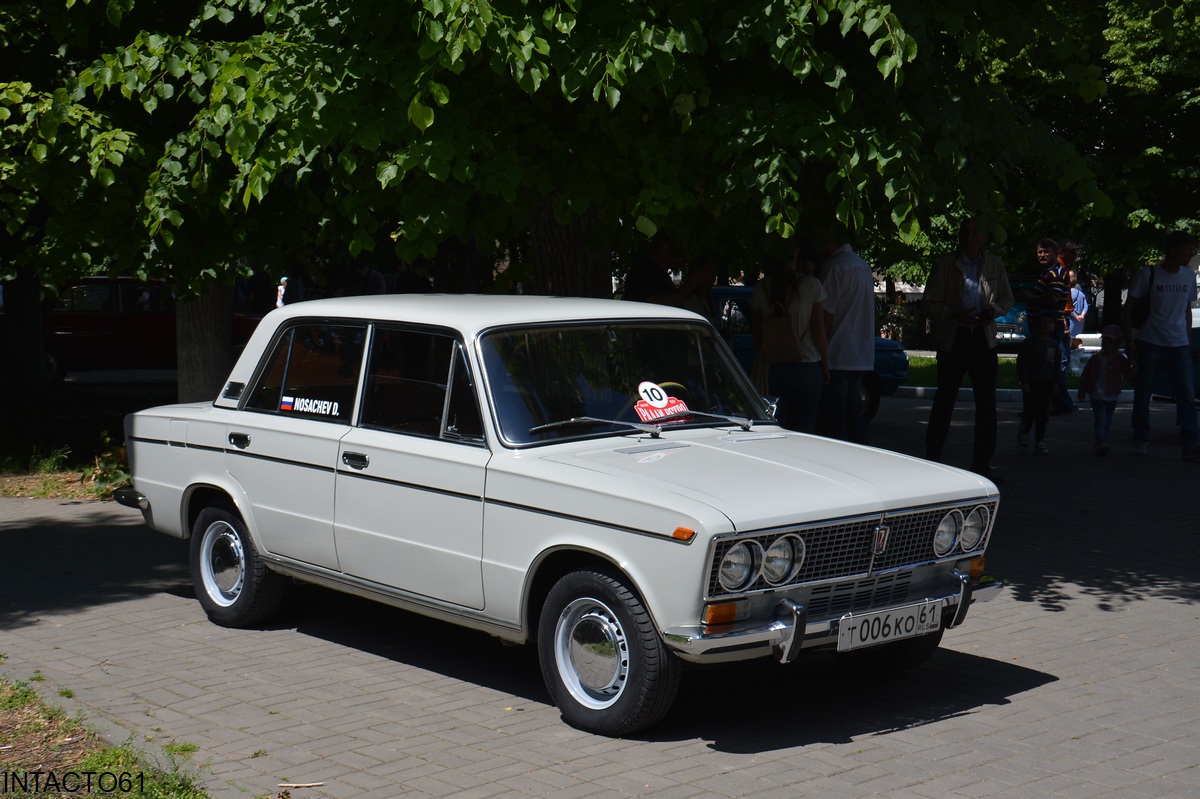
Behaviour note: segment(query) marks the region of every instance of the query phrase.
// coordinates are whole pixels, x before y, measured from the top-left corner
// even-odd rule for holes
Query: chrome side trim
[[[464,607],[442,602],[351,576],[267,554],[259,554],[272,570],[296,579],[358,596],[422,615],[480,631],[516,643],[525,643],[528,639],[526,632],[518,625],[487,617]]]

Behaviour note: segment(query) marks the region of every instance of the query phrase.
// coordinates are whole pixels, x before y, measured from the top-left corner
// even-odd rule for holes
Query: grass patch
[[[936,358],[932,357],[910,355],[908,370],[909,379],[908,386],[936,387]],[[999,363],[997,382],[997,387],[1001,389],[1020,389],[1015,357],[1001,355]],[[1079,388],[1079,375],[1067,374],[1067,386],[1073,393]],[[968,376],[964,381],[963,386],[970,386],[970,381]]]
[[[3,676],[0,680],[0,769],[9,779],[4,796],[16,799],[86,795],[143,797],[147,799],[209,799],[173,756],[167,766],[149,765],[132,747],[108,745],[76,719],[68,718],[60,709],[46,706],[29,684]],[[84,789],[87,772],[115,775],[104,779],[120,781],[101,785],[93,783],[91,792]],[[35,789],[34,772],[41,772]],[[64,790],[53,790],[53,785],[60,785]]]
[[[0,458],[0,497],[66,498],[71,499],[110,499],[115,489],[129,483],[127,457],[124,447],[113,442],[106,430],[100,433],[100,454],[96,455],[90,465],[81,467],[69,461],[71,450],[66,447],[45,451],[36,446],[28,457],[19,458],[11,455]]]

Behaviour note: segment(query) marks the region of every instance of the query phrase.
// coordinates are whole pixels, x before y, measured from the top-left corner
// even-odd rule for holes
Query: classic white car
[[[536,642],[548,691],[569,724],[607,735],[629,734],[661,720],[677,694],[682,660],[701,663],[771,656],[785,663],[810,650],[825,650],[872,669],[901,670],[923,662],[975,601],[992,598],[1002,583],[983,576],[984,551],[997,514],[998,489],[975,474],[897,454],[780,429],[715,329],[691,312],[632,302],[534,297],[399,295],[302,302],[269,313],[255,332],[216,401],[149,408],[125,420],[133,484],[118,499],[141,510],[151,528],[190,541],[192,575],[200,603],[213,622],[235,628],[263,623],[280,605],[287,577],[350,592],[520,642]]]

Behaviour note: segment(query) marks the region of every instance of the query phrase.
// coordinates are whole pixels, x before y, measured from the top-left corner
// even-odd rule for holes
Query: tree
[[[663,226],[697,250],[724,251],[750,265],[765,237],[792,237],[833,218],[888,259],[930,247],[931,222],[960,207],[992,216],[998,237],[1049,189],[1067,194],[1082,218],[1103,218],[1112,206],[1095,162],[1072,144],[1073,129],[1043,110],[1067,90],[1093,102],[1107,84],[1092,68],[1095,36],[1061,47],[1060,24],[1077,17],[1101,31],[1105,17],[1079,1],[1031,10],[1026,4],[857,0],[700,0],[585,4],[579,0],[409,0],[208,0],[185,23],[124,2],[126,31],[136,18],[138,30],[69,81],[71,103],[102,110],[139,141],[147,155],[140,214],[156,258],[188,296],[231,284],[239,256],[270,264],[297,246],[328,254],[332,262],[376,252],[407,260],[469,256],[472,274],[505,256],[545,292],[606,295],[611,261]],[[210,352],[208,375],[191,391],[212,393],[226,365]]]
[[[1018,103],[978,87],[978,64],[985,55],[982,32],[1027,21],[1013,6],[980,13],[964,2],[935,12],[874,2],[741,2],[604,4],[504,2],[229,2],[207,3],[185,36],[143,32],[82,76],[81,85],[99,92],[116,87],[152,111],[187,96],[197,112],[168,142],[147,194],[150,233],[169,246],[201,208],[227,217],[238,241],[249,237],[239,218],[272,191],[293,193],[293,212],[307,218],[316,242],[348,241],[351,254],[396,242],[399,257],[431,256],[443,240],[470,241],[484,251],[529,229],[535,216],[560,223],[589,218],[618,237],[634,226],[645,235],[666,223],[697,231],[716,225],[729,236],[751,230],[790,237],[804,218],[836,217],[851,230],[882,230],[911,241],[934,206],[966,191],[974,203],[998,208],[1009,158],[986,137],[999,126],[1033,149]],[[548,287],[564,280],[546,263],[538,264]]]
[[[37,423],[48,378],[44,363],[41,311],[43,286],[59,284],[72,274],[98,266],[93,259],[97,244],[124,218],[126,228],[135,220],[133,182],[121,166],[139,151],[135,135],[115,125],[102,109],[72,101],[65,86],[70,75],[105,47],[91,31],[98,15],[68,14],[67,8],[44,3],[0,6],[0,42],[11,64],[19,64],[19,75],[0,75],[0,283],[4,286],[4,312],[0,340],[4,341],[2,370],[6,379],[23,390],[5,392],[6,417]],[[31,424],[15,425],[7,438],[18,440],[28,434]]]

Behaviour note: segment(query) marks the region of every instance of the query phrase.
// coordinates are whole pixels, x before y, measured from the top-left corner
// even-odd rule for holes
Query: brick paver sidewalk
[[[940,654],[906,679],[871,681],[844,674],[826,657],[785,667],[766,661],[690,671],[675,709],[665,723],[635,740],[609,740],[567,728],[548,701],[532,650],[506,647],[488,637],[315,588],[299,589],[275,627],[230,631],[208,623],[190,591],[185,544],[144,529],[136,513],[112,504],[1,499],[0,671],[25,680],[38,670],[47,680],[35,684],[50,702],[79,713],[108,736],[158,753],[169,741],[197,744],[192,758],[213,797],[276,796],[280,782],[323,783],[319,788],[291,788],[295,799],[330,797],[781,797],[1194,797],[1200,796],[1200,672],[1199,602],[1196,510],[1200,465],[1180,462],[1171,406],[1157,406],[1150,457],[1129,455],[1127,405],[1118,412],[1110,457],[1091,456],[1090,411],[1052,419],[1049,458],[1016,451],[1015,404],[1004,404],[996,473],[1006,479],[989,569],[1010,582],[1000,599],[973,608],[966,626],[947,634]],[[929,401],[891,398],[871,427],[875,444],[919,455]],[[970,406],[960,402],[947,451],[951,464],[968,463]]]

